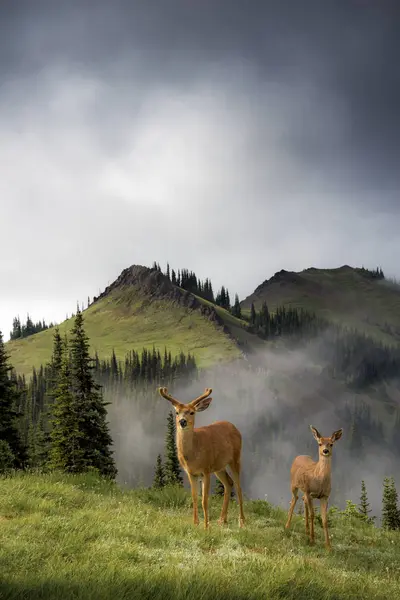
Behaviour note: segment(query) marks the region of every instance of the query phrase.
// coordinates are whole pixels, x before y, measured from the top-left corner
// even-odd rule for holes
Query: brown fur
[[[293,512],[298,499],[298,490],[300,489],[304,494],[303,498],[305,507],[305,522],[306,532],[310,537],[310,543],[313,544],[315,540],[314,531],[314,513],[313,498],[319,499],[321,507],[321,516],[324,530],[326,547],[329,551],[331,547],[327,523],[327,511],[328,501],[331,491],[331,461],[333,444],[341,438],[343,430],[341,429],[333,433],[331,437],[322,437],[314,427],[310,426],[314,437],[319,445],[319,460],[316,462],[309,456],[300,455],[295,458],[290,471],[291,477],[291,484],[292,498],[287,521],[286,528],[290,527]]]
[[[159,393],[173,404],[176,412],[177,449],[179,462],[187,474],[190,482],[193,502],[193,517],[195,525],[199,524],[198,511],[198,478],[201,477],[203,481],[202,492],[202,503],[204,514],[204,525],[207,529],[209,524],[208,507],[208,498],[210,487],[210,477],[213,472],[224,485],[224,499],[219,524],[226,523],[231,491],[234,483],[236,487],[240,510],[239,525],[243,526],[245,519],[243,511],[243,502],[240,481],[242,436],[237,428],[231,423],[227,421],[220,421],[198,428],[194,427],[195,413],[207,409],[212,400],[209,396],[212,391],[209,387],[203,394],[188,404],[184,404],[169,395],[166,388],[160,388]],[[232,478],[226,471],[227,466],[231,468]],[[185,419],[187,424],[182,428],[181,419]]]

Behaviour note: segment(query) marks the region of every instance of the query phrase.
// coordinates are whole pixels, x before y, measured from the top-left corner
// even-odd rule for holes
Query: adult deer
[[[195,526],[199,524],[198,511],[198,479],[201,475],[203,481],[202,490],[202,505],[204,513],[204,526],[207,530],[209,524],[208,501],[211,472],[215,474],[224,486],[224,497],[221,515],[218,523],[222,525],[227,522],[227,516],[231,491],[234,483],[236,488],[239,505],[239,527],[243,526],[245,519],[243,511],[243,504],[240,480],[242,438],[238,429],[231,423],[227,421],[218,421],[206,426],[194,428],[195,413],[206,410],[212,401],[210,395],[213,389],[207,388],[204,393],[197,398],[186,404],[180,402],[168,393],[167,388],[159,388],[159,394],[173,404],[176,414],[176,439],[179,461],[189,478],[193,503],[193,518]],[[231,468],[232,479],[226,470],[227,465]]]
[[[314,544],[314,516],[313,497],[320,500],[322,522],[324,531],[326,548],[330,551],[331,547],[329,536],[327,521],[327,511],[328,501],[331,490],[331,463],[333,444],[342,437],[343,429],[336,430],[330,437],[322,437],[316,428],[310,425],[310,428],[319,446],[319,459],[316,463],[310,456],[299,455],[294,460],[291,469],[291,486],[292,498],[287,520],[286,529],[290,527],[293,512],[298,499],[298,492],[299,488],[304,494],[305,516],[305,524],[306,532],[310,537],[310,543]]]

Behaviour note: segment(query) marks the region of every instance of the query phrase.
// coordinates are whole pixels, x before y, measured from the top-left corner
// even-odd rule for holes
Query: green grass
[[[253,350],[266,348],[266,341],[255,335],[249,332],[245,328],[248,324],[245,320],[237,318],[225,309],[210,302],[200,297],[196,296],[196,297],[202,304],[210,306],[214,308],[228,330],[231,336],[240,343],[245,343],[247,348]]]
[[[175,355],[182,351],[194,354],[199,366],[206,367],[221,361],[232,360],[240,356],[240,352],[234,342],[216,325],[201,315],[199,311],[185,308],[166,300],[151,300],[138,293],[134,286],[128,288],[114,290],[111,294],[97,302],[84,311],[85,329],[90,340],[92,354],[97,351],[100,359],[110,358],[113,348],[118,359],[123,360],[127,352],[134,350],[141,351],[144,347],[151,348],[155,346],[163,351],[165,346]],[[6,346],[10,356],[10,362],[20,374],[30,375],[33,366],[37,368],[50,359],[53,341],[53,330],[47,330],[24,339],[8,342]],[[68,319],[59,326],[61,334],[68,333],[73,325],[73,319]]]
[[[282,305],[310,310],[335,322],[358,329],[387,344],[398,344],[400,340],[400,287],[386,281],[369,279],[356,270],[350,267],[344,267],[336,269],[311,269],[297,273],[297,277],[294,281],[288,274],[281,279],[261,285],[256,292],[243,301],[244,314],[248,314],[252,301],[258,310],[265,299],[271,312]],[[392,327],[392,331],[387,330],[386,324]]]
[[[338,518],[332,524],[333,550],[330,554],[324,550],[322,530],[318,524],[316,531],[317,544],[313,547],[308,545],[301,516],[295,516],[291,532],[284,531],[286,513],[262,501],[245,502],[246,527],[240,531],[237,524],[238,506],[231,502],[228,526],[221,529],[216,523],[222,500],[213,498],[211,504],[211,526],[208,532],[191,524],[190,499],[185,491],[156,492],[151,490],[124,491],[115,486],[101,481],[94,476],[61,476],[54,475],[20,475],[2,480],[0,487],[0,596],[3,600],[24,599],[102,599],[147,598],[167,600],[194,599],[275,599],[290,598],[301,600],[393,599],[400,596],[400,534],[383,532],[371,526],[350,522],[345,524]]]

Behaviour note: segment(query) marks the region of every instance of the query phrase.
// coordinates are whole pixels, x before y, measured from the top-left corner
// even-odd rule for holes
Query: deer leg
[[[310,531],[309,522],[309,511],[308,506],[304,495],[303,497],[304,506],[305,512],[305,527],[306,535],[309,535]]]
[[[198,477],[192,475],[188,473],[188,476],[191,487],[192,500],[193,506],[193,520],[195,525],[199,525],[198,508]]]
[[[234,481],[232,479],[228,474],[226,470],[222,470],[215,473],[215,474],[224,486],[224,496],[222,510],[220,518],[217,524],[221,525],[227,522],[227,516],[229,504],[230,497]]]
[[[298,498],[298,488],[292,488],[292,498],[288,514],[288,518],[285,527],[287,529],[289,528],[291,523],[292,517]]]
[[[245,518],[243,508],[243,499],[240,481],[240,472],[241,468],[240,461],[238,460],[233,463],[229,464],[232,474],[232,478],[234,482],[236,489],[239,505],[239,527],[242,528],[245,522]]]
[[[314,544],[315,539],[314,532],[314,512],[313,501],[310,495],[309,494],[305,494],[305,499],[307,506],[309,514],[310,528],[310,544]]]
[[[209,525],[208,500],[209,502],[210,479],[210,473],[204,473],[202,484],[202,504],[204,515],[204,528],[207,529]]]
[[[321,513],[321,517],[324,531],[326,548],[329,550],[331,549],[331,545],[329,536],[327,518],[327,514],[328,498],[321,498],[320,501]]]

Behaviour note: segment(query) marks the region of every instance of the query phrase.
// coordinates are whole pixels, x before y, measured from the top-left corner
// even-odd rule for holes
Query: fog
[[[259,498],[287,507],[290,500],[290,465],[297,454],[308,454],[317,460],[318,448],[309,427],[312,423],[324,437],[341,428],[345,429],[342,438],[335,444],[332,462],[332,491],[330,503],[344,508],[346,499],[359,503],[361,480],[365,479],[369,500],[374,513],[380,515],[384,475],[400,475],[394,456],[385,440],[367,438],[355,453],[350,448],[352,421],[343,422],[347,411],[362,403],[371,404],[371,414],[374,421],[381,418],[376,409],[380,397],[376,391],[373,399],[365,394],[355,394],[338,381],[331,378],[315,363],[315,351],[317,346],[316,342],[306,348],[293,351],[278,352],[266,351],[247,359],[201,371],[198,380],[188,383],[178,382],[168,388],[170,393],[182,402],[188,402],[198,396],[207,387],[212,387],[212,402],[207,410],[196,415],[196,426],[206,425],[217,420],[228,420],[234,423],[242,433],[242,483],[245,496],[252,499]],[[139,396],[114,396],[108,413],[115,445],[115,455],[119,471],[118,480],[130,486],[151,485],[157,454],[164,453],[167,414],[171,408],[170,403],[160,396],[155,385]],[[389,431],[390,416],[383,417],[385,431]],[[263,367],[252,367],[254,359]],[[189,482],[184,474],[185,486]]]

